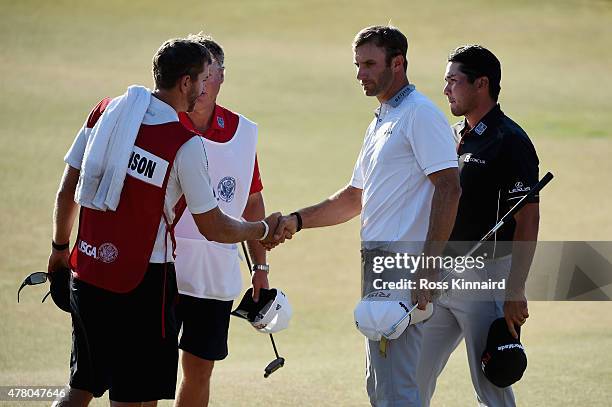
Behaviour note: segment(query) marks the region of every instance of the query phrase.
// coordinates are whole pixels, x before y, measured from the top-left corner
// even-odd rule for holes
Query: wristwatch
[[[264,271],[267,273],[269,273],[270,266],[267,264],[254,264],[252,268],[253,273],[254,272],[259,271]]]

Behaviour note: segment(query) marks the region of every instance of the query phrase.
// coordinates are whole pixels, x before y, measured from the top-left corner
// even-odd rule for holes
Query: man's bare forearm
[[[247,204],[243,213],[243,218],[248,221],[257,221],[265,219],[265,205],[262,193],[257,191],[257,193],[251,194],[248,199]],[[266,249],[256,240],[249,240],[247,243],[249,253],[255,264],[266,264]]]
[[[539,226],[539,204],[533,203],[525,206],[515,215],[516,225],[513,241],[511,269],[508,280],[508,290],[511,295],[516,294],[523,295],[526,281],[536,249]]]
[[[63,244],[69,241],[71,233],[78,210],[78,206],[74,199],[75,191],[79,176],[79,171],[67,165],[66,167],[56,195],[53,216],[53,241],[59,244]]]
[[[348,185],[327,199],[315,205],[309,207],[303,208],[298,211],[302,219],[302,228],[313,228],[337,225],[349,221],[361,213],[361,204],[362,190]]]
[[[204,236],[209,240],[224,243],[236,243],[247,240],[258,240],[262,238],[266,229],[262,222],[254,222],[242,221],[231,217],[225,214],[217,207],[209,211],[201,214],[193,214],[194,220],[200,232]],[[265,219],[269,227],[268,237],[271,237],[277,224],[277,220],[280,214],[276,213]]]
[[[458,176],[456,169],[442,170],[433,180],[435,187],[431,205],[431,211],[428,231],[424,248],[424,255],[435,256],[441,254],[452,231],[456,218],[459,200],[461,193]]]
[[[428,176],[435,188],[432,198],[428,230],[422,253],[426,256],[437,256],[441,254],[452,231],[455,222],[459,200],[461,193],[457,168],[451,168],[438,171]],[[433,290],[418,288],[411,292],[411,297],[413,302],[418,304],[419,310],[425,310],[427,303],[433,300]],[[418,271],[418,278],[425,277],[430,280],[437,280],[439,270],[424,268]]]

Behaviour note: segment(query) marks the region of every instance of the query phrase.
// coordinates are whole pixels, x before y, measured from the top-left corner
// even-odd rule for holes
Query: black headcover
[[[56,271],[49,273],[48,277],[50,281],[50,294],[55,304],[62,310],[69,313],[71,312],[70,301],[71,270],[67,268],[63,268]]]
[[[239,305],[231,314],[241,318],[246,319],[250,322],[254,322],[257,315],[268,303],[276,298],[277,293],[276,289],[260,289],[259,298],[258,303],[254,302],[252,295],[253,289],[251,286],[245,293]]]
[[[481,362],[481,366],[484,374],[490,382],[501,388],[509,386],[520,380],[527,366],[527,359],[523,346],[520,341],[520,327],[516,328],[519,335],[519,339],[514,339],[510,333],[504,318],[499,318],[492,323],[489,330],[486,347],[482,355]]]

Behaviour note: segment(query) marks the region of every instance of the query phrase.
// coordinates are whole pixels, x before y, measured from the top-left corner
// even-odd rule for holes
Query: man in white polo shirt
[[[361,215],[362,260],[367,267],[367,260],[375,250],[393,250],[392,246],[413,246],[414,254],[439,255],[449,235],[455,220],[460,191],[454,142],[445,117],[437,107],[410,84],[407,77],[407,39],[396,27],[372,26],[361,30],[353,40],[354,62],[357,68],[357,77],[367,96],[375,96],[381,103],[367,131],[350,183],[331,197],[318,204],[300,210],[280,219],[274,239],[289,237],[301,229],[336,225]],[[366,385],[371,404],[377,406],[419,406],[420,402],[415,376],[421,344],[421,323],[407,328],[399,338],[388,342],[385,358],[379,351],[379,342],[366,341],[367,360]],[[411,294],[422,310],[431,300],[431,291],[416,290]],[[368,272],[366,268],[363,279],[368,281]],[[369,290],[365,281],[362,292]]]

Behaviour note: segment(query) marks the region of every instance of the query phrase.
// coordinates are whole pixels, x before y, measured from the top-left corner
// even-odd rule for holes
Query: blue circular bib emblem
[[[235,194],[236,182],[235,178],[228,176],[221,179],[217,187],[218,197],[222,200],[226,202],[231,202],[233,199]]]

